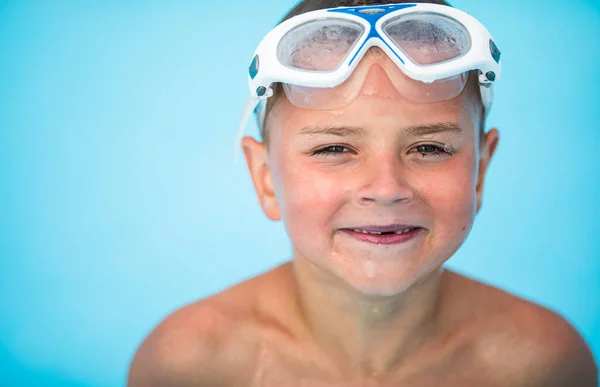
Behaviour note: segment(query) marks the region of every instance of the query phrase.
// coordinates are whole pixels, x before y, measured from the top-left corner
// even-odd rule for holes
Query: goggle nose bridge
[[[361,59],[371,47],[378,47],[382,49],[386,54],[391,59],[397,58],[402,64],[406,64],[402,57],[397,54],[396,50],[391,47],[380,35],[375,28],[372,28],[368,35],[363,42],[348,64],[351,68],[353,64],[357,59]]]
[[[396,51],[383,39],[377,30],[376,26],[378,21],[383,17],[391,13],[399,10],[416,6],[416,4],[392,4],[394,5],[383,6],[377,5],[348,8],[335,9],[329,10],[329,12],[350,14],[361,18],[369,23],[369,31],[363,42],[350,61],[349,66],[353,64],[359,55],[361,58],[368,49],[374,46],[378,46],[386,51],[384,47],[388,48],[390,52],[386,52],[389,57],[391,52],[403,64],[405,63],[403,59],[397,55]],[[370,10],[383,10],[380,12],[367,12]],[[375,42],[380,42],[383,44],[378,44]]]

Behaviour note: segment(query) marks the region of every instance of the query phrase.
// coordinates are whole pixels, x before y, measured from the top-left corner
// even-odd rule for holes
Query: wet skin
[[[326,111],[298,109],[282,97],[269,116],[269,145],[245,137],[243,144],[254,186],[263,211],[270,219],[283,221],[293,247],[293,260],[264,274],[176,311],[155,329],[140,347],[132,364],[128,386],[475,386],[596,386],[597,371],[591,354],[578,333],[557,314],[494,288],[441,268],[466,239],[481,205],[486,172],[499,140],[496,129],[479,136],[480,104],[469,89],[451,100],[425,104],[408,101],[398,92],[378,62],[387,60],[374,54],[359,65],[369,66],[362,90],[353,102],[342,108]],[[388,236],[364,232],[397,231]]]
[[[395,359],[391,367],[384,371],[369,370],[359,364],[355,367],[347,366],[332,355],[330,349],[319,344],[305,322],[297,297],[293,264],[286,264],[216,295],[189,305],[170,315],[149,335],[139,349],[132,363],[128,383],[128,387],[179,386],[268,386],[343,387],[390,386],[432,387],[439,386],[571,386],[596,387],[597,371],[592,356],[581,338],[569,323],[553,312],[448,270],[443,271],[439,280],[439,297],[435,315],[436,324],[423,339],[413,344],[411,350]]]

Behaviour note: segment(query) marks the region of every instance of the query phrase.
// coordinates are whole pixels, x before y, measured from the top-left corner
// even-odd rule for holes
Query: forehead
[[[272,145],[283,144],[308,134],[309,137],[332,134],[343,137],[358,137],[387,138],[401,134],[409,136],[423,136],[437,134],[436,130],[429,131],[413,130],[417,128],[437,128],[441,127],[450,128],[460,128],[461,134],[471,138],[477,123],[477,113],[468,101],[463,102],[463,98],[432,104],[417,104],[406,100],[385,98],[385,90],[380,90],[375,94],[362,94],[351,104],[343,108],[325,111],[299,109],[284,100],[273,109],[273,114],[270,124],[271,135],[269,139]],[[321,130],[325,128],[335,128],[335,130]],[[449,129],[446,133],[453,131]]]
[[[360,90],[356,99],[342,108],[327,110],[300,109],[294,106],[288,101],[283,93],[275,97],[277,100],[268,113],[267,130],[271,132],[276,131],[280,134],[285,130],[297,131],[306,126],[323,125],[344,125],[355,126],[359,124],[367,129],[374,126],[406,127],[444,122],[455,122],[461,126],[478,127],[482,112],[482,108],[476,85],[476,77],[470,77],[464,90],[456,97],[445,101],[430,103],[419,103],[407,100],[397,88],[399,77],[407,78],[384,53],[375,51],[360,62],[353,75],[360,74],[365,78],[359,83]],[[269,133],[267,140],[276,133]]]

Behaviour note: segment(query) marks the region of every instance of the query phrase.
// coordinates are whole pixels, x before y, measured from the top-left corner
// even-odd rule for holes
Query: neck
[[[436,318],[442,269],[435,270],[400,294],[381,297],[362,294],[351,288],[340,279],[324,272],[302,257],[295,257],[294,262],[294,273],[300,311],[311,334],[320,347],[324,348],[344,372],[359,372],[363,376],[369,377],[390,371],[400,363],[404,357],[417,350],[436,329]]]

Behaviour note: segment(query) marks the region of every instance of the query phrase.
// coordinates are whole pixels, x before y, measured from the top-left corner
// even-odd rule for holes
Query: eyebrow
[[[462,135],[463,131],[461,127],[454,123],[448,122],[440,122],[442,123],[437,123],[425,125],[420,125],[408,127],[406,130],[407,134],[417,136],[433,135],[434,134],[445,133],[449,134]]]
[[[410,126],[401,130],[408,135],[415,136],[422,136],[438,134],[446,134],[463,135],[463,130],[457,124],[450,122],[440,122],[431,124]],[[308,135],[332,135],[341,137],[356,136],[364,135],[365,131],[363,127],[340,126],[321,125],[317,126],[308,126],[301,129],[299,134]]]
[[[364,134],[365,130],[361,127],[336,126],[324,125],[320,125],[318,126],[309,126],[305,127],[300,130],[300,134],[309,135],[318,135],[322,134],[338,136],[342,137],[353,136],[358,136]]]

